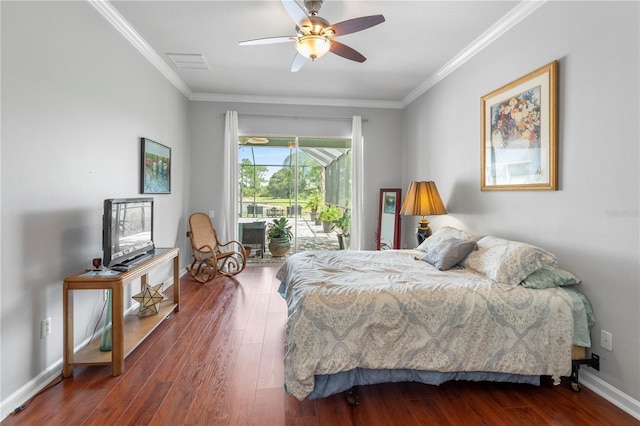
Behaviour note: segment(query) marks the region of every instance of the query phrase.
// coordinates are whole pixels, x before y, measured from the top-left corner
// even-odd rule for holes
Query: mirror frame
[[[392,249],[399,249],[400,247],[401,236],[400,227],[400,212],[402,204],[402,200],[401,196],[402,192],[400,188],[384,188],[380,190],[379,213],[378,224],[378,228],[376,236],[377,250],[381,250],[386,245],[381,242],[382,221],[385,205],[384,201],[387,193],[393,193],[395,196],[395,201],[393,233],[393,245]]]

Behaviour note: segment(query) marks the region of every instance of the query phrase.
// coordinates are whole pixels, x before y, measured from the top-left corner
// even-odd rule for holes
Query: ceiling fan
[[[297,51],[291,67],[291,72],[296,72],[301,69],[307,59],[314,60],[330,52],[347,59],[359,62],[363,62],[367,59],[361,54],[352,48],[335,40],[334,37],[340,36],[360,31],[385,22],[384,15],[372,15],[346,20],[332,25],[325,19],[319,16],[318,13],[324,0],[305,0],[304,4],[308,13],[294,0],[281,0],[286,11],[296,25],[296,36],[282,36],[256,39],[239,42],[240,45],[260,45],[295,41]]]

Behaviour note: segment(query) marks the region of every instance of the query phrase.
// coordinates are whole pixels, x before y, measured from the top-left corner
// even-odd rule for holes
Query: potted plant
[[[341,218],[340,218],[335,222],[334,227],[337,233],[339,245],[340,250],[348,250],[350,246],[350,216],[349,212],[345,210]]]
[[[335,222],[341,217],[341,210],[336,206],[329,206],[321,210],[318,214],[318,218],[322,223],[324,232],[327,233],[331,232]]]
[[[314,222],[316,226],[322,225],[321,216],[321,214],[320,214],[323,210],[327,208],[327,205],[323,202],[318,206],[318,210],[317,213],[315,217],[315,222]]]
[[[290,242],[293,235],[291,231],[291,227],[288,223],[288,219],[284,217],[273,219],[272,223],[268,223],[267,236],[269,239],[269,244],[268,246],[272,256],[277,257],[284,256],[289,251],[291,244]]]
[[[310,220],[315,221],[317,216],[318,210],[323,204],[322,196],[318,193],[314,193],[309,196],[304,207],[310,210]]]

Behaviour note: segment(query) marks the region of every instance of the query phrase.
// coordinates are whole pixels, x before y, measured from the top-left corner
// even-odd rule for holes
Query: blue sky
[[[258,148],[254,147],[253,152],[254,150],[256,164],[261,164],[282,165],[286,157],[290,154],[290,150],[287,148]],[[250,147],[241,147],[239,150],[239,162],[244,158],[246,158],[253,162],[252,155]]]
[[[290,150],[287,148],[277,148],[253,147],[253,151],[255,156],[255,160],[256,164],[261,165],[267,164],[272,165],[282,165],[286,157],[290,154]],[[253,163],[251,148],[249,147],[239,147],[238,159],[240,163],[244,157]],[[268,167],[268,170],[266,178],[269,179],[273,173],[277,171],[280,167]]]

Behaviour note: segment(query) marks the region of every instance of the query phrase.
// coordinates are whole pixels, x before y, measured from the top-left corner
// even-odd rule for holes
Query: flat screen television
[[[115,267],[126,267],[134,263],[138,259],[149,254],[154,249],[153,232],[154,205],[153,198],[142,198],[108,199],[104,201],[103,226],[103,265],[108,268]]]

